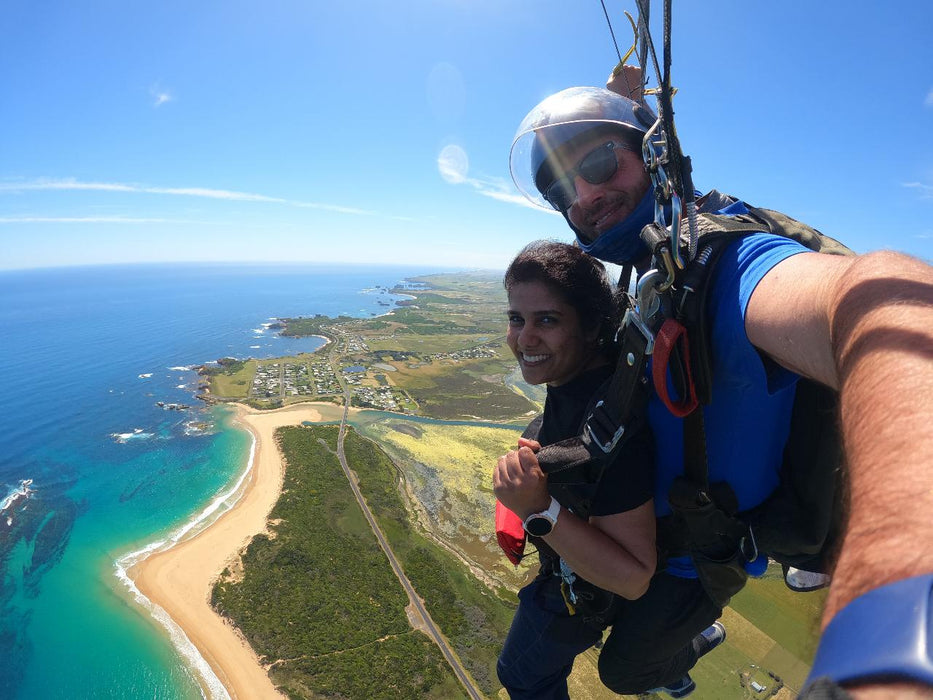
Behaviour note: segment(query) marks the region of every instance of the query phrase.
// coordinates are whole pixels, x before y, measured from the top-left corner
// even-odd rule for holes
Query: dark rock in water
[[[70,501],[64,500],[59,503],[59,507],[44,521],[36,536],[31,559],[29,564],[24,570],[24,584],[26,593],[31,597],[38,595],[41,577],[59,563],[67,546],[78,511],[77,505]]]

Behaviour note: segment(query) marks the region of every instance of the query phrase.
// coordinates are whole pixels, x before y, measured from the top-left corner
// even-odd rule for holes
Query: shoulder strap
[[[714,214],[702,214],[698,216],[699,240],[698,254],[684,272],[675,309],[678,319],[686,327],[690,340],[690,357],[698,399],[703,405],[711,401],[711,359],[708,308],[708,295],[712,274],[725,248],[739,237],[761,232],[785,236],[816,252],[837,255],[854,255],[854,252],[838,241],[783,213],[746,204],[749,214],[730,216]]]
[[[647,359],[653,349],[653,338],[634,312],[630,310],[625,315],[619,333],[621,340],[619,357],[612,375],[591,400],[579,435],[543,447],[537,454],[539,465],[548,476],[551,484],[562,486],[578,484],[595,485],[601,480],[604,470],[631,436],[645,423],[647,396],[645,374]],[[585,516],[589,505],[581,500],[574,504],[574,511]]]
[[[800,243],[813,251],[827,254],[851,256],[855,253],[839,241],[787,215],[777,211],[745,205],[753,217],[767,226],[770,232],[788,237]]]
[[[532,440],[537,440],[543,421],[543,414],[539,414],[532,420],[523,432],[521,437]]]

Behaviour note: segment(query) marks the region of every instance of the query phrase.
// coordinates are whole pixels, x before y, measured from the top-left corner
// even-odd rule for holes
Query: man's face
[[[626,148],[615,148],[613,152],[617,160],[617,170],[607,181],[597,184],[592,184],[578,174],[573,179],[577,197],[566,213],[572,224],[579,231],[581,238],[591,242],[604,232],[622,221],[630,215],[641,200],[650,185],[650,179],[645,170],[641,155]],[[603,133],[577,142],[562,155],[561,162],[570,164],[577,168],[582,160],[593,151],[602,147],[614,138]]]

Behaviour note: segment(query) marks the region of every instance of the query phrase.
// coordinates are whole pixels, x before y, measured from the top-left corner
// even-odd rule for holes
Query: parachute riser
[[[662,78],[648,26],[649,0],[638,0],[639,15],[638,22],[643,48],[640,58],[643,62],[647,57],[646,47],[650,48],[655,70],[659,80],[659,88],[645,91],[655,95],[658,106],[658,118],[643,139],[642,156],[653,187],[655,201],[654,222],[643,229],[642,238],[653,255],[653,268],[640,278],[637,287],[638,296],[637,301],[643,320],[648,324],[661,305],[656,301],[674,286],[676,281],[696,254],[697,237],[696,208],[691,172],[692,168],[690,158],[683,155],[674,124],[672,98],[676,91],[670,83],[670,19],[671,13],[670,0],[664,0],[664,69]],[[687,250],[683,251],[680,236],[684,212],[687,216],[689,232]],[[665,210],[669,207],[671,220],[668,226]],[[646,67],[642,62],[641,69],[644,76]]]

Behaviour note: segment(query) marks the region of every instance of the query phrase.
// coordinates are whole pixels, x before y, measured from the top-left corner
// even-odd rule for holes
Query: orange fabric
[[[688,337],[684,326],[674,319],[667,319],[662,325],[656,336],[653,357],[652,376],[655,389],[658,396],[672,414],[678,417],[685,417],[698,407],[698,402],[695,386],[692,378]],[[684,360],[684,367],[687,384],[687,395],[675,402],[670,398],[667,382],[667,371],[670,357],[674,344],[680,342],[681,356]]]

